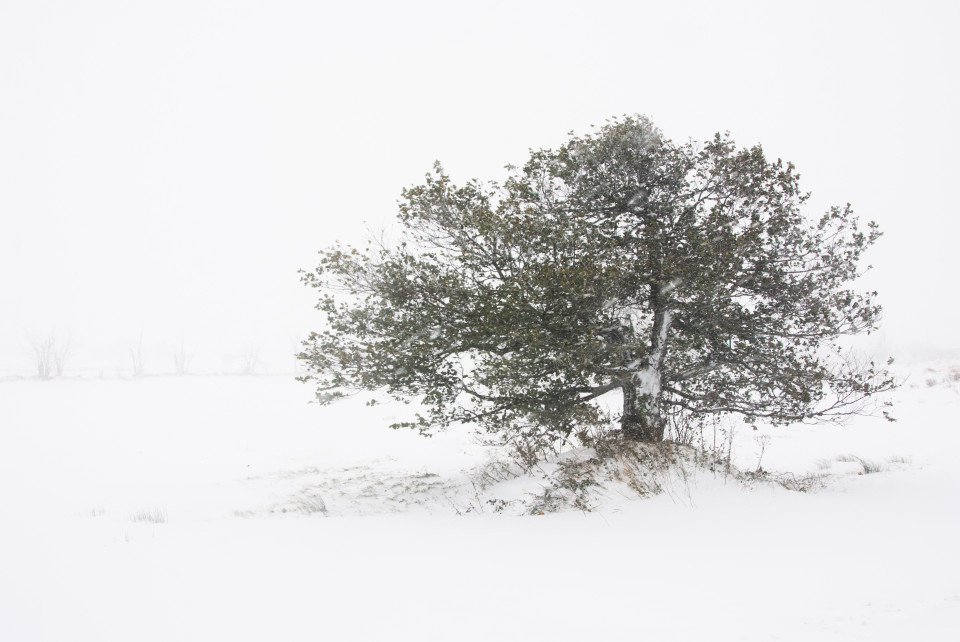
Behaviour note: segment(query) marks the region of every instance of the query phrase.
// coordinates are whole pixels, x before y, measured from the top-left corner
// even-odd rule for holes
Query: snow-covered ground
[[[618,485],[593,494],[595,509],[525,517],[551,467],[517,478],[505,472],[496,452],[477,444],[467,431],[449,431],[429,439],[385,427],[408,409],[390,404],[366,408],[360,398],[324,408],[308,404],[311,390],[287,377],[166,377],[0,381],[0,640],[574,640],[960,640],[960,381],[942,364],[916,370],[895,397],[897,423],[865,418],[845,427],[740,428],[734,436],[733,457],[742,470],[762,470],[811,490],[795,492],[773,483],[743,484],[721,471],[690,470],[686,480],[674,475],[659,496],[640,500]]]

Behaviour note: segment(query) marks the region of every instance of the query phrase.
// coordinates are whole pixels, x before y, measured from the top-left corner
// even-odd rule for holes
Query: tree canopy
[[[873,395],[893,385],[884,369],[844,357],[839,338],[876,329],[880,313],[875,294],[853,290],[862,254],[880,235],[874,222],[861,227],[850,206],[834,207],[814,221],[801,212],[806,200],[793,164],[768,160],[759,146],[742,149],[725,134],[703,143],[669,141],[646,117],[621,118],[554,149],[537,150],[503,182],[454,184],[438,163],[422,185],[403,190],[399,209],[402,237],[394,244],[372,244],[363,251],[339,245],[322,251],[318,268],[302,274],[303,282],[318,290],[327,327],[308,336],[300,355],[322,403],[362,390],[385,390],[398,398],[418,398],[425,409],[412,424],[425,432],[455,422],[476,422],[486,431],[560,438],[607,421],[594,399],[619,390],[623,408],[617,419],[623,436],[642,441],[662,441],[668,418],[737,414],[749,421],[802,422],[865,412]]]

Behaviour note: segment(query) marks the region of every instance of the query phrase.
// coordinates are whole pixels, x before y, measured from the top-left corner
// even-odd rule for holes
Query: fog
[[[298,283],[297,269],[312,267],[318,250],[338,240],[353,244],[392,222],[401,188],[418,182],[438,158],[455,179],[500,177],[506,163],[522,164],[529,148],[554,146],[613,115],[646,113],[674,140],[702,139],[727,129],[741,146],[761,143],[768,154],[797,164],[813,217],[831,205],[849,202],[863,219],[875,219],[886,234],[866,259],[873,267],[862,287],[879,290],[886,323],[869,348],[908,360],[960,354],[956,290],[958,222],[956,199],[960,48],[954,35],[960,12],[957,3],[804,3],[772,7],[767,3],[473,3],[370,3],[345,7],[313,2],[45,2],[7,0],[0,10],[0,374],[31,374],[33,344],[53,332],[74,349],[67,372],[115,374],[131,370],[130,350],[142,345],[146,371],[171,371],[173,352],[183,348],[197,371],[237,371],[250,351],[257,351],[261,371],[292,371],[296,340],[318,324],[311,293]]]

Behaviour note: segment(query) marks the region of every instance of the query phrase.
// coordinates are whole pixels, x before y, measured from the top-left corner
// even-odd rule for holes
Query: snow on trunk
[[[655,314],[651,351],[647,357],[632,363],[627,367],[635,368],[642,365],[639,369],[631,373],[630,382],[623,387],[624,406],[622,415],[621,424],[624,434],[641,441],[662,441],[665,427],[660,411],[660,400],[662,388],[662,364],[665,353],[667,338],[672,321],[672,314],[670,310],[663,310]]]

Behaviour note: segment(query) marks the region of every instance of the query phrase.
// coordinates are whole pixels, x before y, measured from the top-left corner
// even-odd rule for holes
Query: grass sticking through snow
[[[157,508],[150,510],[141,510],[136,512],[131,515],[131,521],[136,522],[143,522],[159,524],[167,522],[167,516],[164,510]]]

